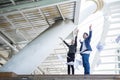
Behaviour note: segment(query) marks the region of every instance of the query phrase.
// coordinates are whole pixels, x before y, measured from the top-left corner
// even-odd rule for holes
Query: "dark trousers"
[[[89,58],[90,54],[82,54],[82,58],[84,70],[84,74],[90,74],[90,69]]]
[[[72,75],[74,75],[74,65],[68,65],[68,75],[70,75],[70,70],[71,72],[70,68],[71,70],[72,68]]]

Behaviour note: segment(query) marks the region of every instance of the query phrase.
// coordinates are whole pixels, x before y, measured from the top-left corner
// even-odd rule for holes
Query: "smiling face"
[[[83,35],[83,37],[85,40],[88,36],[89,35],[85,32]]]

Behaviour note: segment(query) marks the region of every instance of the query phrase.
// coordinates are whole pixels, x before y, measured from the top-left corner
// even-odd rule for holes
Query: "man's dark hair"
[[[84,32],[84,35],[85,33],[88,37],[88,33]]]

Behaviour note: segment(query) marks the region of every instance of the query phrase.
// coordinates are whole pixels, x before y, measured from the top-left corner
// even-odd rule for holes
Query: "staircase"
[[[116,2],[111,3],[108,5],[108,9],[109,11],[107,17],[108,23],[106,24],[109,24],[109,27],[108,27],[106,35],[103,42],[104,42],[104,47],[103,51],[102,51],[98,54],[100,54],[100,59],[99,62],[98,60],[99,64],[95,69],[93,73],[96,74],[94,73],[101,74],[120,74],[120,51],[119,53],[120,48],[120,44],[116,42],[116,38],[120,35],[120,4],[119,6],[120,2],[120,1],[116,1]],[[104,31],[106,27],[104,25]]]

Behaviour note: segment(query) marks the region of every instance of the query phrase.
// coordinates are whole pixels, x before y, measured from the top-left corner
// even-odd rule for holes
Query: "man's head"
[[[84,32],[83,37],[85,40],[88,36],[88,33]]]

